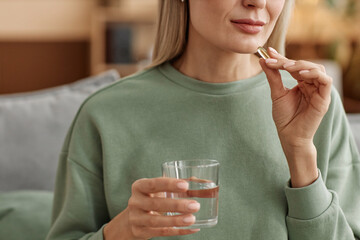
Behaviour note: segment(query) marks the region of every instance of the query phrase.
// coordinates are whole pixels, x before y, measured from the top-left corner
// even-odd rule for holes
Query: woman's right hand
[[[134,182],[132,186],[132,194],[128,202],[128,206],[124,211],[119,214],[106,225],[104,229],[104,240],[122,239],[131,240],[149,239],[155,237],[166,236],[185,235],[194,233],[199,231],[199,229],[181,229],[173,228],[174,226],[179,227],[192,225],[195,221],[195,216],[191,214],[200,210],[200,205],[196,200],[180,199],[172,199],[164,197],[164,192],[182,193],[188,191],[188,184],[186,181],[173,178],[169,178],[159,177],[161,178],[141,179]],[[182,215],[170,216],[164,216],[161,212],[175,212],[182,213]]]

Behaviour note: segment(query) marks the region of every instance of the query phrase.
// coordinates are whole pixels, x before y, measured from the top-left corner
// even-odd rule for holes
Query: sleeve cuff
[[[332,201],[332,194],[328,190],[322,178],[320,169],[318,169],[318,179],[310,185],[300,188],[290,188],[290,178],[287,182],[285,188],[285,194],[287,199],[288,205],[288,216],[294,218],[305,220],[311,219],[316,217],[322,214],[330,205]]]

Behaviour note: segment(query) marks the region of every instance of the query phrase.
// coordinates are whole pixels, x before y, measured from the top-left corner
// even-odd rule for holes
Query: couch
[[[116,70],[110,70],[99,75],[79,80],[73,83],[34,92],[15,94],[0,95],[0,239],[15,240],[25,239],[30,240],[43,240],[50,226],[50,221],[55,178],[59,153],[69,127],[81,103],[92,93],[115,82],[120,78]]]

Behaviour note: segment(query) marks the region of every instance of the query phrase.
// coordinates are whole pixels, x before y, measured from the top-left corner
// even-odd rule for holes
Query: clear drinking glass
[[[219,183],[219,162],[215,160],[205,159],[197,159],[193,160],[181,160],[162,163],[162,173],[163,177],[168,177],[186,180],[189,184],[189,190],[183,193],[166,193],[166,198],[183,199],[190,199],[195,200],[200,203],[200,210],[194,214],[196,221],[193,225],[184,227],[177,227],[180,228],[195,228],[212,227],[216,225],[218,220],[218,205]],[[165,214],[171,216],[180,214],[182,213],[169,212]]]

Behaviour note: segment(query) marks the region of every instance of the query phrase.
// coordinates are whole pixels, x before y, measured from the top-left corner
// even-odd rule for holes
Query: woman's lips
[[[260,32],[263,28],[264,23],[260,22],[254,22],[256,21],[246,19],[246,20],[231,21],[233,25],[242,31],[242,32],[250,34],[256,34]]]

